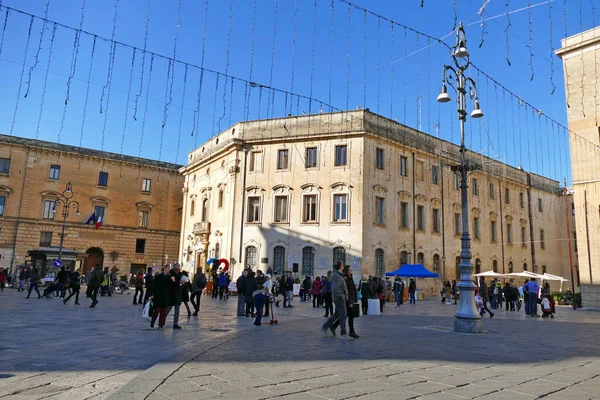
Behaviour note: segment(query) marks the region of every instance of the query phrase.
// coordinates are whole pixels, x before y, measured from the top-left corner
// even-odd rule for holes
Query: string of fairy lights
[[[86,19],[86,1],[82,0],[78,26],[72,27],[47,18],[51,0],[46,0],[42,17],[2,4],[0,10],[4,15],[0,41],[0,62],[19,65],[14,95],[6,92],[2,96],[14,96],[13,120],[8,133],[14,134],[22,106],[34,96],[37,116],[36,139],[44,132],[45,106],[51,95],[55,101],[57,92],[48,93],[49,76],[65,76],[64,98],[57,139],[61,143],[71,111],[69,107],[75,90],[74,82],[82,82],[79,146],[84,145],[84,133],[98,128],[101,150],[105,149],[105,140],[114,141],[120,153],[131,140],[139,140],[137,155],[141,156],[148,139],[154,143],[160,160],[168,147],[178,161],[181,147],[186,143],[195,148],[201,138],[222,132],[224,121],[230,125],[236,121],[320,112],[350,110],[355,103],[366,109],[372,104],[377,113],[389,109],[389,118],[394,119],[401,103],[401,123],[452,141],[457,140],[450,111],[431,105],[442,66],[437,60],[445,60],[449,47],[444,41],[345,0],[315,0],[307,5],[296,0],[284,13],[276,0],[269,7],[255,0],[250,5],[248,78],[237,76],[230,69],[236,25],[234,8],[239,5],[236,0],[230,0],[226,6],[228,21],[223,27],[225,65],[223,69],[207,68],[207,60],[214,64],[214,56],[208,46],[213,0],[205,0],[202,5],[203,21],[199,65],[181,60],[178,53],[178,38],[187,2],[178,0],[172,52],[169,56],[150,50],[152,0],[148,0],[145,15],[143,46],[137,47],[118,40],[116,33],[122,18],[119,14],[119,0],[113,1],[112,28],[109,38],[84,30]],[[474,64],[471,71],[480,86],[480,96],[493,119],[468,128],[476,135],[470,139],[486,155],[559,180],[568,167],[568,138],[572,136],[575,146],[594,149],[593,144],[578,136],[484,72]],[[258,15],[271,14],[273,23],[265,73],[257,68],[257,61],[265,66],[265,57],[257,57]],[[28,21],[21,59],[5,59],[6,31],[17,32],[23,17]],[[523,11],[528,16],[526,38],[531,80],[535,79],[534,58],[534,37],[543,34],[533,30],[533,9],[539,5],[529,1]],[[57,37],[64,41],[68,33],[72,38],[68,70],[58,70],[52,52]],[[506,0],[504,32],[506,60],[510,67],[511,36],[517,34],[511,20],[512,8],[510,0]],[[481,26],[480,47],[485,46],[490,32],[487,26],[489,8],[489,1],[481,1],[478,15]],[[97,128],[86,122],[95,113],[87,107],[94,99],[96,86],[101,86],[98,108],[103,120]],[[579,29],[583,29],[583,15],[588,8],[594,21],[595,2],[579,0]],[[125,60],[129,65],[121,86],[115,86],[116,64]],[[558,3],[545,1],[549,18],[550,45],[555,31],[553,17]],[[549,56],[550,92],[556,91],[553,56]],[[292,35],[282,51],[283,32],[277,27],[288,23]],[[456,29],[461,2],[452,0],[453,24]],[[177,140],[165,140],[171,129],[170,118],[179,118],[173,129]],[[318,40],[324,32],[318,22],[326,22],[330,40]],[[158,129],[154,114],[156,102],[163,110]],[[117,117],[122,128],[117,134],[108,128]],[[281,70],[288,74],[289,89],[282,89]],[[156,98],[156,86],[161,83],[164,90],[161,101]],[[109,112],[112,96],[123,105]],[[567,6],[563,0],[565,38],[567,34]],[[587,68],[579,78],[582,86],[590,77]],[[307,39],[300,34],[300,26],[310,26]],[[573,102],[570,92],[574,84],[571,80],[566,88],[568,101]],[[299,49],[305,40],[309,49],[305,58]],[[94,77],[103,71],[106,77],[100,85]],[[89,60],[89,67],[82,71],[81,59]],[[579,90],[582,113],[585,94]],[[598,79],[597,66],[593,66],[594,81]],[[291,57],[291,62],[284,67],[283,60]],[[39,73],[40,84],[32,84]],[[544,142],[541,135],[553,138]],[[102,44],[102,57],[97,56]],[[346,57],[339,57],[341,48]],[[190,91],[197,89],[195,97]],[[328,77],[322,86],[323,76]]]

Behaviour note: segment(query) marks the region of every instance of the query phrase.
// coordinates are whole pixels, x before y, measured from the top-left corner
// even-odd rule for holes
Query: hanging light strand
[[[175,158],[175,162],[177,162],[179,158],[179,154],[181,142],[182,130],[182,126],[185,108],[185,98],[186,94],[187,80],[189,66],[187,63],[185,66],[184,73],[181,104],[180,109],[180,115],[178,133],[176,153]]]
[[[80,140],[79,147],[81,148],[83,144],[83,140],[85,124],[87,113],[87,108],[89,97],[91,78],[93,67],[94,58],[97,40],[97,36],[94,36],[91,52],[90,59],[90,64],[88,72],[88,76],[86,89],[86,93],[83,107],[83,111],[81,127],[80,134]]]
[[[379,16],[377,19],[377,113],[380,114],[380,97],[381,75],[381,19]]]
[[[38,46],[34,59],[34,64],[30,68],[28,74],[28,79],[26,84],[27,86],[24,98],[28,98],[27,97],[29,93],[33,69],[36,68],[39,62],[39,57],[47,24],[48,11],[50,2],[51,1],[47,0],[45,6],[44,15],[44,19],[42,25]]]
[[[351,58],[350,53],[351,55],[351,11],[352,7],[349,3],[348,8],[348,14],[347,37],[347,71],[346,94],[346,110],[349,110],[350,84],[350,78],[351,66],[350,62]]]
[[[533,81],[534,77],[533,57],[532,40],[532,35],[533,31],[531,19],[532,13],[531,4],[531,0],[528,0],[528,42],[527,47],[529,51],[529,65],[531,70],[531,74],[530,81]]]
[[[151,0],[148,0],[146,13],[146,17],[145,32],[143,50],[141,66],[140,81],[138,93],[136,95],[134,110],[133,119],[137,122],[137,115],[139,99],[141,95],[143,90],[143,86],[145,69],[145,62],[147,51],[146,53],[147,47],[147,43],[149,27],[149,20],[150,12]]]
[[[50,43],[48,59],[45,72],[44,81],[41,98],[40,107],[36,129],[36,137],[35,135],[36,141],[39,137],[41,123],[43,112],[44,105],[47,88],[47,82],[51,64],[53,48],[54,48],[54,41],[57,27],[55,22],[53,25],[51,40]]]
[[[332,103],[332,92],[333,70],[333,59],[334,37],[334,32],[335,10],[335,0],[331,0],[331,12],[330,35],[330,42],[329,65],[329,84],[328,97],[328,101],[331,106]]]
[[[313,86],[314,76],[315,54],[316,31],[317,17],[317,0],[314,0],[313,13],[313,28],[312,35],[311,58],[310,82],[309,98],[313,98]],[[309,114],[312,114],[312,102],[309,102]]]
[[[507,24],[504,30],[505,36],[506,59],[508,65],[511,66],[510,57],[510,48],[509,35],[509,31],[512,25],[510,14],[510,0],[506,0],[506,12]]]
[[[148,110],[149,96],[151,84],[152,76],[154,61],[154,54],[151,54],[147,85],[144,112],[143,116],[141,133],[140,138],[140,143],[138,153],[138,157],[140,157],[142,149],[145,132],[147,114]]]
[[[297,1],[299,0],[294,0],[294,22],[293,29],[292,46],[291,69],[291,88],[290,92],[294,92],[295,65],[296,45],[297,30],[298,10],[298,6]],[[292,112],[292,107],[290,102],[290,115]]]
[[[115,34],[119,0],[115,0],[113,18],[113,23],[111,39],[111,44],[109,54],[109,60],[105,85],[103,86],[100,101],[100,113],[103,114],[103,102],[105,94],[106,89],[111,85],[112,80],[112,76],[115,54]],[[106,106],[108,109],[108,100]]]
[[[204,72],[205,52],[207,31],[208,21],[209,0],[205,0],[205,9],[203,31],[202,43],[201,48],[201,57],[200,74],[198,90],[197,95],[197,105],[194,111],[193,116],[193,127],[191,135],[192,137],[197,132],[198,118],[198,114],[200,110],[201,103],[202,89],[204,76]],[[198,135],[195,136],[194,144],[195,148],[197,145]]]
[[[554,80],[555,67],[554,66],[553,38],[553,25],[552,12],[553,8],[552,1],[548,2],[549,10],[549,30],[550,52],[550,82],[552,87],[551,94],[552,95],[555,93],[556,87]]]
[[[272,86],[275,57],[276,38],[277,28],[278,4],[278,0],[274,0],[274,8],[273,31],[272,35],[271,56],[271,61],[269,77],[269,86]],[[270,101],[267,107],[267,119],[271,115],[269,111],[271,110],[274,114],[274,93],[269,92]],[[233,80],[232,83],[233,86]]]
[[[395,75],[394,77],[395,67],[395,39],[394,24],[390,22],[391,34],[391,54],[390,59],[391,69],[390,80],[391,80],[390,87],[390,118],[394,120],[393,113],[393,106],[395,79],[394,81]]]
[[[85,9],[86,0],[82,0],[81,14],[79,28],[76,32],[73,45],[70,73],[67,82],[67,86],[65,102],[65,106],[66,106],[70,97],[70,91],[71,81],[75,73],[77,62],[80,43],[80,35],[82,31]],[[60,144],[60,131],[59,133],[58,141]],[[63,114],[63,120],[64,118],[64,112]]]
[[[3,45],[4,44],[5,32],[8,24],[8,20],[11,9],[9,8],[7,8],[4,20],[2,32],[0,40],[0,56],[2,55]]]
[[[129,110],[130,104],[130,100],[131,90],[133,79],[133,73],[135,68],[136,54],[136,50],[134,47],[133,51],[130,70],[127,96],[125,114],[124,122],[123,127],[123,131],[120,149],[120,153],[123,154],[125,139],[127,128]],[[88,76],[88,83],[90,79]],[[91,68],[90,73],[91,75]]]
[[[363,13],[363,72],[363,108],[366,108],[367,84],[367,14],[365,10]]]
[[[10,136],[12,136],[14,128],[16,121],[21,94],[22,87],[27,55],[29,48],[33,23],[35,18],[30,17],[30,21],[28,31],[28,37],[26,43],[23,59],[18,88],[15,106],[10,129]]]

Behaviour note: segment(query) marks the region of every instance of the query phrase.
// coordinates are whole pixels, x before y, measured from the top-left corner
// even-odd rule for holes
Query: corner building
[[[30,250],[45,249],[59,247],[63,208],[56,204],[68,182],[72,183],[73,199],[79,202],[80,215],[76,215],[76,208],[70,209],[65,228],[64,248],[76,250],[80,255],[75,267],[82,267],[84,272],[97,264],[109,267],[117,266],[124,275],[153,264],[160,265],[164,262],[176,260],[181,222],[181,194],[183,179],[178,172],[178,165],[36,140],[0,135],[0,266],[9,267],[25,263]],[[84,225],[93,212],[102,217],[103,226],[96,230],[95,224]]]
[[[457,278],[460,251],[461,209],[457,178],[449,167],[459,162],[458,146],[415,130],[365,110],[237,123],[190,153],[187,166],[181,169],[185,178],[180,257],[190,269],[213,257],[232,259],[234,275],[240,274],[243,265],[266,271],[270,266],[277,276],[297,264],[299,275],[323,275],[337,259],[352,266],[356,277],[369,274],[381,276],[405,263],[420,262],[446,279]],[[566,237],[565,199],[558,182],[514,168],[482,156],[472,154],[484,167],[470,176],[469,200],[473,261],[477,271],[493,270],[506,273],[526,270],[564,275],[569,266]]]
[[[582,301],[584,306],[600,308],[600,242],[598,238],[600,231],[600,87],[599,79],[600,50],[600,26],[567,38],[561,41],[562,47],[555,52],[563,61],[563,68],[565,77],[568,127],[571,132],[570,137],[571,165],[575,205],[574,210],[577,226],[575,239],[579,250],[578,259],[578,271],[580,276]]]

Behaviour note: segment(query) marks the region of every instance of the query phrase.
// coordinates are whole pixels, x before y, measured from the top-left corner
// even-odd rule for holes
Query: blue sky
[[[194,131],[194,111],[198,105],[199,70],[190,66],[185,80],[185,65],[176,63],[169,74],[169,61],[154,57],[151,86],[147,86],[152,56],[137,50],[132,72],[133,49],[116,45],[112,75],[108,76],[112,44],[97,38],[92,62],[93,35],[81,35],[76,66],[70,86],[68,104],[65,112],[66,87],[72,64],[75,32],[57,27],[45,94],[43,90],[53,24],[47,23],[36,67],[28,74],[35,61],[43,23],[35,18],[29,37],[30,17],[11,10],[0,56],[0,75],[4,78],[0,98],[0,132],[111,151],[184,164],[187,152],[238,120],[282,116],[288,113],[319,112],[321,102],[330,103],[339,109],[363,107],[456,143],[459,137],[454,105],[440,106],[434,101],[439,91],[442,64],[452,62],[445,47],[395,25],[393,39],[390,22],[366,15],[353,7],[348,18],[348,4],[335,0],[333,19],[331,0],[315,0],[304,0],[277,0],[277,24],[274,28],[275,0],[234,0],[230,21],[230,0],[209,0],[205,41],[204,36],[205,0],[151,0],[146,49],[173,58],[176,31],[177,39],[176,59],[197,66],[203,64],[205,68],[295,93],[314,98],[314,102],[292,100],[281,93],[272,98],[270,90],[251,89],[249,110],[245,110],[247,86],[208,72],[203,75],[200,107]],[[479,10],[484,0],[425,0],[423,9],[420,0],[386,1],[355,0],[355,4],[410,27],[453,44],[454,9],[466,26],[472,62],[514,93],[566,126],[566,110],[562,64],[552,53],[565,33],[565,3],[568,35],[592,28],[595,11],[593,1],[557,0],[509,0],[511,11],[531,5],[544,4],[512,14],[508,38],[510,66],[506,63],[506,16],[486,21],[483,46]],[[487,116],[480,122],[467,122],[468,145],[479,152],[557,178],[568,174],[568,151],[564,133],[557,130],[487,79],[472,70],[472,77],[478,82],[482,106]],[[144,48],[148,0],[119,0],[114,40],[140,48]],[[83,30],[102,37],[112,37],[114,0],[85,0]],[[79,26],[82,0],[48,0],[48,20],[74,27]],[[2,5],[43,17],[46,0],[3,0]],[[505,13],[507,1],[491,0],[485,8],[484,19]],[[6,7],[0,10],[0,27],[4,29]],[[177,13],[180,4],[180,25],[177,29]],[[528,42],[533,52],[532,69]],[[165,98],[168,104],[164,127]],[[142,61],[145,74],[140,82]],[[111,80],[110,96],[106,81]],[[553,96],[551,78],[556,88]]]

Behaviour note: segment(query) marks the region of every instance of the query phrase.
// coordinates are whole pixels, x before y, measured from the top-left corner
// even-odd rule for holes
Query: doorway
[[[85,275],[90,269],[94,269],[97,264],[103,267],[104,253],[101,248],[95,247],[90,247],[86,252],[86,256],[84,260],[82,274]]]

